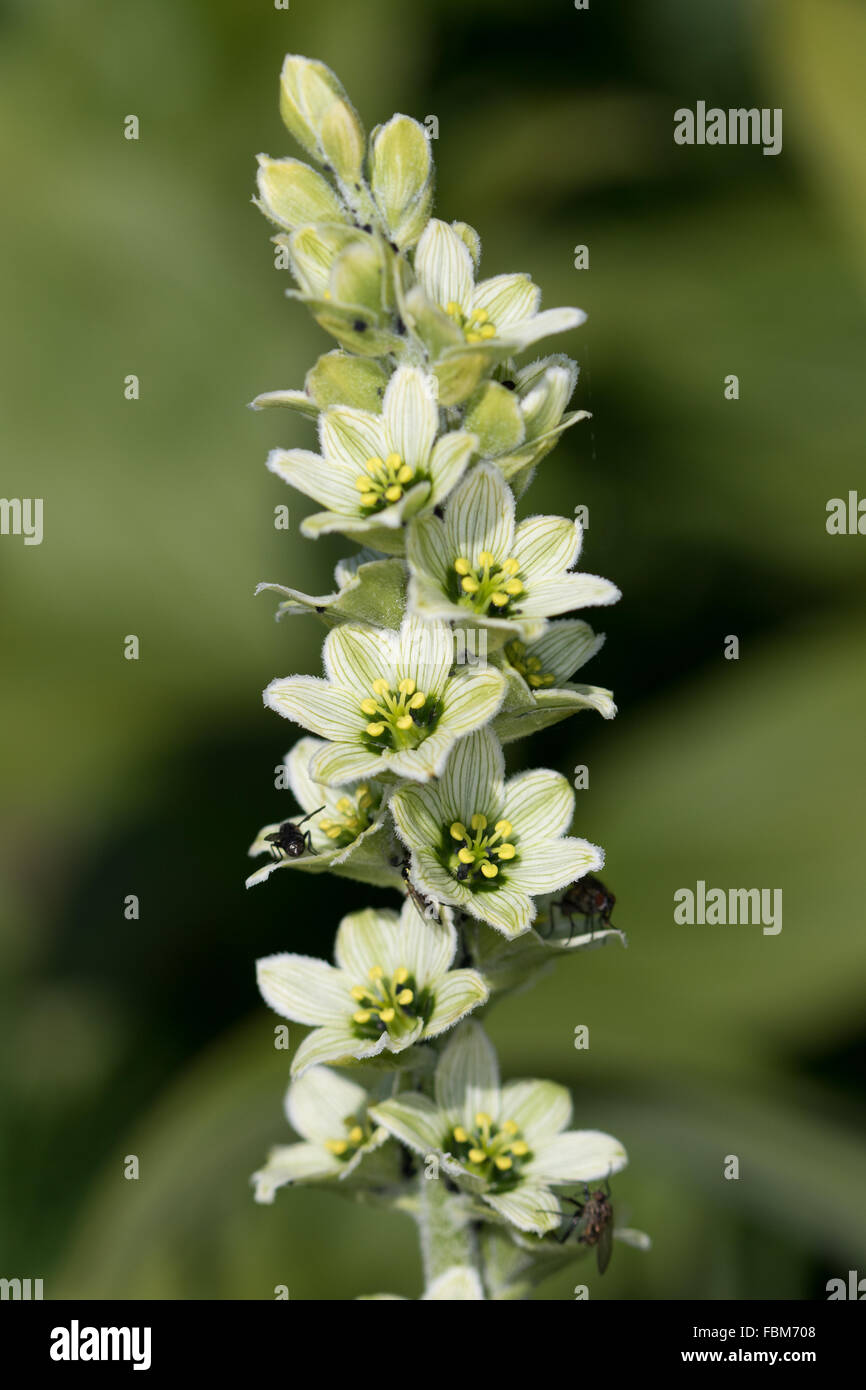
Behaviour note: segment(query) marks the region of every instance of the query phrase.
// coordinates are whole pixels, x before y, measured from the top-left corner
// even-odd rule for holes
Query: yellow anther
[[[461,557],[454,562],[454,568],[459,575],[466,575],[470,573],[471,567],[468,561],[465,558]]]
[[[377,678],[373,683],[371,688],[375,694],[381,696],[388,693],[389,687],[388,681],[383,678]]]
[[[464,592],[471,594],[477,592],[480,586],[477,580],[471,576],[466,576],[461,581],[461,586]]]
[[[519,1126],[512,1120],[506,1120],[501,1127],[504,1132],[511,1135],[515,1134],[519,1132]]]
[[[378,711],[378,706],[375,700],[371,698],[366,698],[361,702],[360,707],[362,713],[370,716],[375,715]]]
[[[482,338],[480,333],[472,332],[467,332],[465,336],[468,343],[473,344],[481,342]]]
[[[359,1002],[360,1002],[367,997],[367,990],[363,987],[359,986],[355,986],[350,991],[352,998]]]
[[[378,500],[376,494],[369,492],[361,496],[360,501],[363,507],[371,507],[375,506]]]
[[[477,1112],[475,1116],[475,1123],[480,1127],[489,1127],[492,1123],[492,1117],[486,1112]]]
[[[454,1128],[454,1139],[459,1143],[464,1143],[468,1141],[468,1133],[461,1125]]]
[[[515,575],[519,570],[520,566],[519,561],[512,557],[505,560],[501,566],[503,572],[511,576]]]
[[[403,463],[401,456],[395,452],[390,452],[385,461],[387,467],[392,470],[399,468]]]
[[[325,1147],[328,1151],[336,1156],[341,1156],[348,1150],[348,1143],[344,1140],[326,1140]]]
[[[523,1140],[517,1140],[511,1146],[511,1151],[514,1156],[519,1157],[525,1156],[529,1151],[528,1144]]]
[[[398,729],[405,730],[412,728],[414,723],[410,714],[406,714],[398,718],[395,722]]]
[[[385,489],[384,496],[389,502],[395,502],[401,498],[403,494],[402,489],[403,488],[396,484]]]
[[[502,591],[496,591],[491,596],[491,602],[498,607],[503,607],[508,603],[509,599],[508,594]]]
[[[396,997],[399,1005],[404,1006],[412,1002],[414,995],[413,991],[407,987],[399,992]]]
[[[336,804],[338,809],[345,814],[350,812],[352,809],[352,803],[349,797],[345,796],[340,798],[339,798]]]
[[[360,1144],[363,1139],[363,1129],[359,1126],[354,1126],[349,1132],[349,1140],[354,1144]]]
[[[450,315],[460,314],[461,310],[461,306],[457,302],[452,300],[446,306],[446,312]]]
[[[523,592],[523,586],[521,581],[517,579],[512,579],[507,581],[504,587],[507,594],[511,596],[516,596]]]
[[[408,703],[408,708],[413,709],[417,709],[422,707],[426,700],[426,695],[422,692],[418,691],[412,696]]]
[[[364,493],[369,492],[370,481],[368,476],[358,476],[355,481],[355,485],[358,490]]]
[[[463,824],[456,820],[450,827],[450,836],[456,840],[464,840],[468,838],[467,832]]]
[[[327,836],[332,839],[338,838],[341,833],[341,828],[339,825],[331,823],[325,830]]]
[[[397,483],[404,484],[410,481],[414,477],[414,472],[410,465],[404,464],[398,469],[396,476]]]
[[[372,722],[366,725],[366,732],[373,737],[378,737],[383,733],[385,725],[380,722]]]
[[[510,836],[513,828],[510,822],[504,819],[501,819],[495,823],[495,830],[498,835],[505,837]]]
[[[383,460],[378,456],[371,456],[366,462],[365,466],[369,474],[375,474],[381,470],[384,466]]]
[[[480,866],[482,875],[490,879],[495,878],[498,874],[498,867],[489,861],[483,861]]]
[[[469,1152],[468,1157],[471,1162],[475,1164],[482,1164],[486,1158],[484,1151],[478,1148],[472,1148]]]
[[[384,978],[384,968],[380,965],[374,965],[368,969],[368,977],[373,981]]]
[[[480,331],[480,336],[482,340],[493,338],[496,334],[496,328],[491,324],[485,324]]]
[[[473,317],[474,322],[478,324],[483,324],[488,320],[489,316],[488,311],[482,308],[474,312]]]
[[[482,830],[486,828],[488,823],[487,817],[480,813],[474,813],[471,818],[471,827],[476,830],[480,829]]]
[[[368,1023],[371,1017],[371,1013],[366,1010],[362,1010],[355,1012],[352,1016],[355,1023],[362,1025]]]
[[[398,691],[402,694],[410,695],[413,694],[416,688],[416,682],[411,678],[406,677],[399,682]]]
[[[516,853],[515,846],[509,843],[504,843],[494,848],[494,851],[500,859],[507,860],[513,859]]]
[[[513,1165],[512,1159],[509,1156],[501,1155],[494,1158],[494,1163],[497,1169],[501,1171],[508,1171]]]
[[[463,846],[458,852],[458,859],[465,864],[470,864],[474,863],[474,856],[472,852]]]
[[[409,970],[404,966],[400,966],[394,974],[394,983],[397,985],[402,985],[409,979]]]
[[[379,1016],[382,1022],[386,1024],[390,1023],[395,1017],[395,1010],[391,1006],[379,1012]]]
[[[482,566],[489,567],[495,563],[495,556],[489,551],[481,551],[478,556],[478,563]]]

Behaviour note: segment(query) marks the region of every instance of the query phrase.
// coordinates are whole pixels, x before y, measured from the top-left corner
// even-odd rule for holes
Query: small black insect
[[[310,831],[301,831],[300,827],[313,816],[324,810],[323,806],[310,813],[296,823],[289,821],[283,822],[276,831],[264,837],[270,844],[272,857],[276,860],[282,858],[301,858],[305,852],[314,855],[318,854],[312,847]]]
[[[400,871],[408,894],[417,909],[422,916],[441,922],[441,912],[438,904],[434,903],[431,899],[419,891],[410,879],[409,864],[404,860]]]
[[[588,919],[591,934],[600,926],[611,927],[611,914],[616,901],[615,895],[594,875],[588,874],[572,883],[565,891],[561,899],[551,904],[551,907],[558,907],[569,922],[571,930],[569,941],[574,933],[574,919],[579,916]]]
[[[574,1230],[578,1230],[577,1241],[595,1249],[599,1273],[603,1275],[609,1264],[612,1251],[614,1220],[614,1211],[610,1196],[609,1183],[606,1190],[599,1188],[591,1192],[588,1186],[584,1186],[585,1200],[581,1202],[574,1198],[568,1197],[562,1199],[574,1205],[575,1210],[567,1219],[568,1223],[564,1232],[556,1237],[559,1243],[564,1243]]]
[[[505,388],[512,391],[516,389],[516,383],[511,380],[505,380],[501,383]]]
[[[368,223],[363,224],[361,229],[368,234],[372,233],[372,225]]]
[[[353,328],[355,332],[362,333],[366,331],[368,325],[362,320],[358,319],[353,322]]]

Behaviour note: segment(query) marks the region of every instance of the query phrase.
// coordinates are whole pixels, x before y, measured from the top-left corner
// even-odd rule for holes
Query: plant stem
[[[480,1259],[477,1240],[473,1224],[458,1193],[451,1191],[443,1177],[427,1178],[422,1168],[419,1178],[419,1198],[417,1220],[423,1265],[425,1288],[454,1265],[468,1266],[480,1273]]]

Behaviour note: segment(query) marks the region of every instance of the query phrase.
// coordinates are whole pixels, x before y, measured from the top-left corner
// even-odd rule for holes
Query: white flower
[[[574,811],[574,796],[568,781],[556,772],[536,768],[505,781],[502,749],[488,729],[482,729],[457,744],[439,780],[424,786],[400,786],[391,799],[389,807],[399,834],[411,851],[411,877],[415,886],[435,901],[451,904],[511,937],[527,931],[535,915],[533,897],[559,889],[603,865],[603,852],[587,841],[566,836]]]
[[[322,651],[327,679],[299,676],[273,681],[264,692],[265,704],[330,742],[311,758],[310,776],[329,785],[381,776],[426,780],[440,772],[455,741],[491,719],[499,707],[505,686],[502,673],[492,668],[453,671],[454,637],[447,624],[408,618],[398,632],[347,623],[329,632]]]
[[[288,782],[301,811],[283,817],[297,823],[305,813],[301,831],[309,833],[312,850],[296,858],[278,853],[269,837],[278,831],[282,822],[271,823],[262,828],[248,851],[251,856],[269,854],[270,860],[246,879],[247,888],[262,882],[277,870],[290,867],[313,873],[330,872],[376,886],[401,886],[399,871],[389,864],[393,840],[387,825],[383,786],[371,779],[329,788],[314,780],[309,773],[310,761],[327,745],[313,737],[299,739],[285,759]]]
[[[530,639],[542,635],[549,617],[586,606],[611,604],[621,596],[615,585],[596,575],[571,572],[581,550],[582,530],[578,522],[555,516],[532,516],[516,525],[513,493],[493,465],[475,467],[450,497],[442,520],[435,515],[414,521],[409,532],[408,557],[412,575],[409,588],[410,609],[423,617],[457,620]]]
[[[500,1085],[496,1053],[479,1024],[464,1023],[444,1050],[435,1074],[435,1100],[419,1092],[406,1092],[372,1106],[371,1116],[404,1144],[424,1156],[437,1154],[446,1174],[464,1190],[475,1195],[518,1229],[541,1234],[557,1229],[562,1218],[550,1188],[608,1178],[626,1166],[626,1152],[618,1141],[604,1132],[567,1130],[572,1114],[572,1100],[566,1088],[546,1080],[519,1080]]]
[[[371,1122],[368,1112],[370,1094],[365,1088],[326,1067],[313,1067],[289,1085],[285,1100],[285,1116],[303,1142],[273,1148],[264,1166],[253,1175],[256,1202],[272,1204],[276,1190],[287,1184],[335,1179],[344,1180],[353,1174],[366,1155],[379,1148],[389,1137],[386,1129]]]
[[[449,316],[469,346],[486,345],[516,353],[543,337],[579,326],[585,321],[586,314],[578,308],[560,308],[539,312],[541,292],[526,274],[505,274],[475,283],[473,257],[465,239],[454,226],[433,217],[427,224],[415,252],[415,273],[428,298]]]
[[[605,641],[603,633],[597,636],[586,622],[578,619],[563,619],[551,623],[541,637],[525,643],[516,637],[508,641],[502,651],[503,668],[508,684],[505,701],[494,723],[494,730],[502,742],[508,742],[549,726],[583,709],[593,709],[610,720],[617,714],[611,691],[600,687],[572,683],[569,677],[596,654]]]
[[[308,517],[301,524],[302,533],[313,538],[336,531],[357,538],[363,543],[388,553],[401,553],[404,546],[403,526],[409,517],[431,509],[443,501],[462,475],[477,443],[474,436],[464,431],[453,431],[438,438],[439,413],[431,379],[418,368],[403,366],[395,370],[385,392],[381,414],[346,406],[332,406],[319,416],[321,456],[306,450],[273,450],[268,459],[268,469],[328,509]]]
[[[456,932],[447,912],[439,922],[423,918],[408,898],[399,916],[394,911],[368,909],[348,915],[341,921],[336,938],[334,967],[317,958],[281,953],[259,960],[256,974],[263,999],[281,1016],[313,1028],[294,1056],[291,1074],[298,1075],[315,1065],[367,1059],[388,1052],[398,1054],[419,1041],[445,1032],[488,997],[487,985],[475,970],[450,968],[457,949]]]

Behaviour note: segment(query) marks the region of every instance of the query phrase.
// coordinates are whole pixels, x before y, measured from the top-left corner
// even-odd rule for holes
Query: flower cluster
[[[500,1084],[496,1056],[479,1020],[494,995],[523,982],[567,949],[596,943],[593,920],[565,942],[554,904],[604,863],[601,849],[572,833],[574,795],[564,776],[541,768],[506,777],[503,746],[584,708],[614,716],[611,692],[570,679],[604,641],[574,611],[614,603],[620,595],[611,582],[578,569],[583,529],[570,518],[516,513],[537,465],[585,411],[569,409],[578,365],[559,352],[521,365],[516,359],[539,340],[580,326],[579,308],[540,309],[541,292],[526,274],[480,275],[481,239],[469,224],[432,217],[433,166],[426,128],[399,114],[367,136],[341,84],[325,64],[290,54],[281,74],[280,109],[287,128],[312,162],[259,155],[257,205],[275,227],[273,240],[295,280],[289,295],[303,303],[338,346],[320,356],[300,388],[268,390],[252,403],[258,409],[288,406],[316,431],[316,448],[274,449],[268,469],[319,505],[300,525],[307,538],[337,533],[362,547],[337,566],[333,593],[313,596],[272,582],[259,587],[280,595],[279,616],[312,615],[326,626],[322,674],[273,679],[263,694],[266,706],[306,731],[286,756],[285,779],[298,808],[262,828],[249,853],[268,858],[247,880],[256,885],[281,868],[333,873],[404,893],[402,911],[362,909],[342,919],[332,963],[283,951],[258,962],[258,987],[273,1011],[310,1029],[294,1056],[285,1112],[300,1141],[274,1150],[254,1180],[258,1201],[272,1201],[276,1188],[299,1181],[332,1184],[416,1212],[427,1257],[427,1299],[497,1296],[476,1235],[535,1242],[531,1259],[544,1262],[563,1219],[552,1189],[608,1179],[627,1161],[620,1142],[594,1130],[570,1130],[571,1099],[563,1087],[539,1079]],[[431,1254],[439,1241],[451,1257],[441,1268]]]

